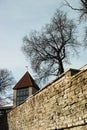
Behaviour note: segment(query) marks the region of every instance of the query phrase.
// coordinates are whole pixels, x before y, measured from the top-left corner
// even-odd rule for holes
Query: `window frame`
[[[23,88],[17,89],[16,92],[16,105],[20,105],[29,95],[29,87],[25,87]]]

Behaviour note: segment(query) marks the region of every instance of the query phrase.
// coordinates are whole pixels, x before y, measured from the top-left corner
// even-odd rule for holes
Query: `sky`
[[[30,63],[26,58],[21,50],[21,49],[23,42],[23,38],[25,35],[29,35],[29,34],[32,30],[36,30],[39,31],[45,24],[50,23],[50,20],[53,16],[56,11],[57,8],[61,8],[69,13],[69,18],[77,18],[77,15],[67,7],[65,6],[61,6],[64,1],[63,0],[59,1],[61,0],[0,0],[0,69],[5,68],[6,68],[11,71],[12,71],[13,76],[14,76],[16,81],[18,81],[24,74],[27,71],[26,66],[28,66],[28,70],[33,77],[34,74],[31,68]],[[71,60],[72,64],[64,67],[66,67],[66,69],[72,68],[76,68],[77,69],[81,67],[87,63],[86,59],[87,51],[86,49],[80,51],[80,56],[78,57],[71,57]],[[78,5],[78,0],[77,0],[74,2],[71,0],[72,1],[72,5]],[[82,35],[82,31],[80,37],[81,40]],[[83,28],[79,29],[82,30],[82,29]]]

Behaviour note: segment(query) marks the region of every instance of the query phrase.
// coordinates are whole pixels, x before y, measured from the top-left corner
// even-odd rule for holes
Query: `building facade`
[[[13,103],[14,107],[19,105],[24,102],[27,98],[39,90],[39,87],[38,86],[33,79],[29,73],[30,72],[26,72],[23,76],[18,82],[13,89],[14,90]]]

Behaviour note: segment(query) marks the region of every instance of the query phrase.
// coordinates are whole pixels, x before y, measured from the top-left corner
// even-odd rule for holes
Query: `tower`
[[[29,96],[33,94],[40,89],[31,76],[28,71],[24,74],[24,75],[18,82],[14,87],[13,90],[14,90],[13,105],[16,106],[20,105],[21,103],[25,101],[25,99],[29,97]]]

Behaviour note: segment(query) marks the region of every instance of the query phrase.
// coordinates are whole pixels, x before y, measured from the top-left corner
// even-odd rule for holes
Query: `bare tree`
[[[6,69],[0,69],[0,92],[1,92],[12,85],[13,85],[14,81],[14,79],[11,73],[11,71],[9,71]]]
[[[11,71],[10,71],[6,69],[0,69],[0,105],[2,106],[7,104],[5,103],[10,104],[5,100],[9,100],[10,99],[11,101],[12,97],[12,93],[11,88],[12,86],[15,82],[14,77],[12,75]]]
[[[81,20],[82,21],[87,19],[87,0],[79,0],[80,3],[80,7],[76,7],[76,8],[71,5],[67,0],[63,0],[66,2],[67,6],[68,6],[72,9],[76,11],[80,12],[79,20]]]
[[[79,20],[80,22],[85,21],[86,24],[87,16],[87,0],[79,0],[78,2],[80,3],[80,7],[76,7],[76,8],[71,5],[70,2],[67,1],[67,0],[63,0],[65,1],[67,6],[68,6],[72,9],[79,12]],[[84,36],[83,43],[85,44],[83,44],[86,48],[87,46],[87,26],[85,26],[84,32]]]
[[[46,79],[48,77],[52,75],[58,76],[58,75],[63,73],[64,72],[64,68],[63,64],[64,62],[68,63],[69,60],[68,60],[71,53],[76,52],[76,47],[80,46],[76,39],[76,27],[73,21],[68,19],[66,14],[59,10],[57,10],[53,18],[52,19],[51,24],[46,25],[42,30],[41,32],[33,31],[29,37],[25,36],[23,41],[24,41],[22,48],[23,51],[26,56],[31,59],[30,60],[32,65],[33,70],[35,70],[39,76],[40,80],[42,79]]]

